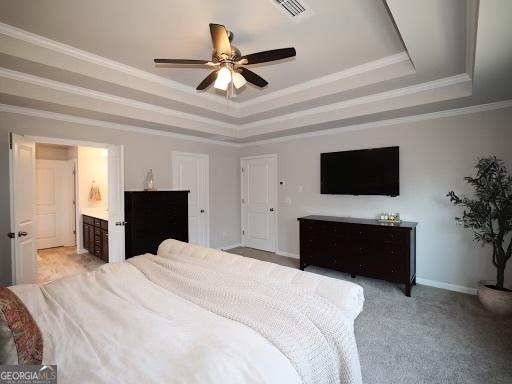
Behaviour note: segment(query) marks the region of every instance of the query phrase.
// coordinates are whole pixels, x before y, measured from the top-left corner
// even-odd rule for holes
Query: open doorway
[[[13,284],[36,283],[45,283],[64,276],[94,269],[107,262],[124,261],[124,191],[122,146],[69,140],[15,135],[11,133],[10,148],[11,227]]]
[[[83,215],[108,221],[108,151],[104,148],[50,144],[35,142],[36,162],[36,238],[38,282],[45,283],[64,276],[95,269],[109,260],[101,257],[109,252],[102,252],[103,244],[100,233],[96,248],[100,256],[95,255],[95,247],[88,243],[84,245]]]

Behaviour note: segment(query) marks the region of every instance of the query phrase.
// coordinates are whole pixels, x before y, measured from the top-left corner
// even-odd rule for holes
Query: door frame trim
[[[279,192],[278,188],[279,186],[278,163],[278,153],[269,154],[249,156],[241,157],[240,160],[240,205],[241,209],[240,214],[241,222],[240,230],[241,242],[241,246],[245,246],[245,238],[243,233],[244,221],[244,204],[242,203],[244,190],[243,187],[243,174],[242,170],[243,166],[243,161],[248,160],[263,158],[273,158],[275,161],[276,192],[274,198],[274,221],[275,235],[274,248],[273,252],[276,253],[278,249],[279,234],[278,227],[279,208],[278,204],[279,198]]]
[[[13,137],[14,133],[10,131],[9,136],[9,189],[10,221],[10,232],[15,234],[15,228],[16,228],[14,215],[15,211],[14,206],[14,173],[13,150],[14,152],[13,143]],[[11,239],[10,244],[11,252],[10,256],[11,260],[11,281],[12,285],[16,285],[16,240]]]
[[[206,216],[205,221],[206,226],[205,230],[206,242],[206,246],[210,248],[210,183],[210,168],[209,155],[204,153],[199,153],[179,151],[172,151],[171,156],[171,170],[172,174],[171,176],[173,189],[176,190],[175,182],[174,178],[175,162],[176,156],[181,155],[201,157],[206,161],[206,166],[205,181],[207,196],[205,203]]]
[[[121,167],[124,173],[124,145],[120,144],[105,143],[53,137],[30,135],[26,135],[12,132],[9,134],[15,134],[24,137],[37,143],[52,144],[81,147],[90,147],[103,148],[109,150],[114,147],[119,147],[121,155],[119,160]],[[9,173],[10,195],[10,219],[11,231],[14,231],[15,226],[14,219],[14,205],[12,204],[13,200],[14,186],[13,179],[14,181],[14,165],[12,161],[12,148],[10,148],[9,157]],[[14,242],[11,240],[11,276],[12,284],[16,285],[16,255]],[[76,198],[77,203],[76,207],[78,215],[76,221],[76,238],[78,241],[78,232],[82,229],[79,228],[80,220],[79,204]],[[76,174],[75,182],[78,183],[78,168],[75,161],[75,170]],[[120,185],[124,191],[124,175],[121,175],[120,181],[123,185]],[[79,242],[77,241],[76,249],[78,254],[81,251]]]

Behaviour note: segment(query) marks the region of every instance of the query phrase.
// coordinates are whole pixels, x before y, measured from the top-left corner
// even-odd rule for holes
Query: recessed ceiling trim
[[[177,91],[184,92],[200,99],[208,99],[208,101],[225,106],[224,101],[215,95],[204,93],[199,93],[193,88],[175,81],[148,72],[83,50],[47,38],[7,24],[0,22],[0,34],[1,34],[44,48],[101,66],[110,68],[120,72],[169,87]],[[198,107],[204,107],[203,105],[197,104]]]
[[[136,126],[115,123],[92,119],[65,114],[63,114],[35,109],[9,105],[5,104],[0,104],[0,112],[10,113],[55,120],[104,128],[140,133],[159,136],[177,138],[185,140],[232,147],[239,147],[240,144],[204,138],[191,135],[182,134]]]
[[[471,92],[467,85],[471,83],[469,76],[465,73],[447,78],[344,101],[242,125],[229,124],[192,115],[195,119],[191,120],[189,114],[175,113],[169,109],[82,88],[5,69],[0,69],[0,78],[4,77],[3,88],[5,93],[54,103],[143,120],[236,138],[244,138],[270,132],[274,132],[356,116],[396,109],[408,105],[418,105],[423,103],[444,100],[456,97],[468,96]],[[45,87],[62,93],[45,92]],[[66,95],[79,95],[86,98],[80,99]],[[37,86],[41,88],[28,88],[22,84]],[[9,80],[16,82],[10,85]],[[99,104],[94,100],[103,102]]]
[[[296,85],[248,100],[238,104],[240,117],[247,117],[259,113],[305,101],[318,97],[340,92],[375,83],[393,78],[414,74],[415,71],[406,52],[400,52],[400,53],[353,67]],[[351,78],[358,78],[352,83],[346,80]]]
[[[157,75],[99,56],[0,22],[0,34],[64,55],[76,59],[82,60],[98,66],[151,82],[179,92],[185,91],[187,95],[185,99],[171,93],[155,89],[154,94],[177,100],[231,117],[248,117],[252,115],[334,93],[341,91],[335,89],[338,84],[342,91],[360,86],[414,73],[413,65],[407,65],[410,61],[407,53],[403,52],[359,65],[291,87],[269,93],[244,102],[231,101],[228,109],[225,100],[217,95],[196,92],[193,88]],[[386,74],[379,78],[379,73],[388,71],[396,65],[396,70],[392,75]],[[77,71],[76,62],[65,67],[69,70]],[[347,87],[346,79],[353,79],[355,84]],[[291,96],[296,94],[295,98],[290,97],[286,99],[282,96]],[[365,75],[372,75],[372,79],[365,78]],[[59,57],[59,66],[64,65]],[[30,57],[24,57],[28,60],[34,59]],[[214,101],[214,106],[209,101]],[[109,81],[117,82],[117,79]],[[149,92],[148,88],[143,90]]]
[[[466,32],[466,73],[473,78],[474,74],[474,70],[476,50],[476,45],[478,26],[480,0],[468,0],[466,5],[467,7],[466,11],[467,15]]]
[[[0,68],[0,78],[4,78],[31,84],[78,95],[122,105],[158,113],[169,116],[200,123],[215,127],[237,130],[238,125],[223,122],[163,107],[117,96],[93,90],[35,76],[2,68]]]
[[[512,108],[512,99],[502,101],[451,109],[428,113],[389,119],[381,120],[360,124],[348,125],[336,128],[304,133],[294,134],[270,139],[250,141],[238,144],[242,147],[248,147],[258,145],[277,143],[329,135],[339,134],[345,132],[379,128],[389,126],[416,122],[456,116],[508,108]]]
[[[441,89],[448,89],[453,86],[463,85],[472,83],[470,77],[465,73],[407,87],[400,88],[375,94],[369,95],[340,102],[321,106],[271,118],[241,125],[239,127],[240,131],[261,129],[262,127],[280,125],[282,129],[288,129],[287,125],[296,120],[299,127],[310,123],[306,118],[313,116],[318,116],[318,119],[326,119],[331,117],[326,114],[341,111],[346,111],[350,108],[364,105],[368,106],[367,113],[374,113],[368,105],[372,103],[396,99],[396,98],[407,96],[408,98],[407,103],[413,102],[410,96],[433,90],[437,90],[441,100]],[[391,109],[397,109],[393,107]]]
[[[251,141],[243,143],[232,143],[203,138],[191,135],[181,134],[135,126],[114,123],[51,112],[30,108],[21,107],[3,104],[0,103],[0,112],[4,112],[9,113],[55,120],[119,130],[124,131],[135,132],[159,136],[176,138],[193,141],[217,145],[233,147],[248,147],[258,145],[284,142],[322,136],[338,134],[344,132],[378,128],[389,126],[449,117],[502,109],[512,108],[512,100],[504,100],[504,101],[482,104],[459,108],[444,110],[435,112],[382,120],[359,124],[350,125],[324,130],[290,135],[268,139]]]

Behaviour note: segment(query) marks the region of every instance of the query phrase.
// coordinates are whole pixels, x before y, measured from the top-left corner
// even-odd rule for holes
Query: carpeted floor
[[[78,273],[92,270],[104,264],[102,260],[90,254],[76,254],[76,247],[58,247],[56,248],[51,248],[38,250],[37,255],[38,265],[38,283],[46,283],[62,277]]]
[[[316,267],[308,267],[306,271],[351,281],[363,286],[365,297],[364,310],[355,323],[356,336],[361,362],[364,384],[371,384],[508,384],[512,383],[512,319],[498,318],[485,311],[474,296],[418,285],[413,288],[411,299],[405,297],[400,286],[383,281],[360,277],[352,279],[349,275]],[[248,248],[239,247],[228,251],[237,254],[298,268],[298,260]]]

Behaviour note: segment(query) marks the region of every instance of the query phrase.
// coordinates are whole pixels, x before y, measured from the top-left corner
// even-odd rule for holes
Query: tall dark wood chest
[[[146,253],[156,254],[158,247],[162,241],[171,238],[182,241],[188,242],[188,197],[189,191],[125,191],[125,250],[126,258],[128,258]]]

